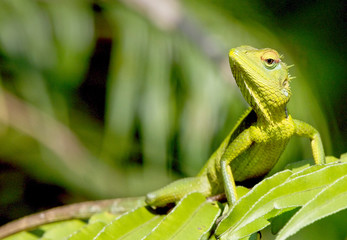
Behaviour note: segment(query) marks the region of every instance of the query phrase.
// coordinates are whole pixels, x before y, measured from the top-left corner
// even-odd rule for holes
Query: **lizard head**
[[[270,119],[275,110],[281,110],[285,111],[285,107],[290,98],[291,94],[289,83],[290,77],[286,63],[282,62],[280,56],[277,51],[268,48],[262,49],[258,49],[248,46],[242,46],[230,50],[229,55],[230,64],[233,75],[245,99],[258,113],[260,112],[266,119]]]

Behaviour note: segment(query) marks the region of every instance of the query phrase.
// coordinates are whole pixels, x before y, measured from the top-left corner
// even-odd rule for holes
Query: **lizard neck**
[[[257,123],[264,126],[275,125],[279,124],[281,122],[289,117],[286,105],[282,105],[284,106],[279,106],[275,108],[273,107],[266,107],[261,110],[266,110],[266,111],[265,115],[264,112],[257,108],[254,109],[257,115]]]

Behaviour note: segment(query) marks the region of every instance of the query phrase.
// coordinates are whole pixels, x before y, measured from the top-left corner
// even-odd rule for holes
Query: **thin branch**
[[[23,231],[28,231],[45,224],[66,220],[73,219],[86,219],[93,215],[93,214],[107,211],[113,214],[121,214],[130,210],[131,209],[145,205],[144,201],[144,197],[140,197],[136,198],[124,198],[104,200],[83,202],[54,208],[38,213],[30,215],[24,217],[14,221],[6,224],[0,227],[0,239],[4,238],[13,234]]]

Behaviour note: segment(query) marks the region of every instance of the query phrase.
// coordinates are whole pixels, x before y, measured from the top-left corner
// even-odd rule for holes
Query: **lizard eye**
[[[267,58],[269,59],[264,59],[263,61],[266,68],[271,69],[273,69],[278,65],[279,61],[277,61],[271,58]]]
[[[263,62],[263,63],[267,69],[273,69],[277,66],[280,61],[280,57],[279,57],[278,53],[272,50],[271,50],[264,53],[261,58]]]
[[[266,63],[269,65],[273,64],[275,60],[270,58],[269,59],[265,59]]]

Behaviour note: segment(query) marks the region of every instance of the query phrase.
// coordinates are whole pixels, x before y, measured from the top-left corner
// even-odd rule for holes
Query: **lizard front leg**
[[[315,128],[308,124],[299,120],[294,119],[295,129],[295,134],[299,136],[302,136],[310,138],[311,142],[311,146],[314,160],[316,164],[324,164],[325,162],[325,155],[323,145],[319,133]]]
[[[234,159],[250,147],[253,142],[250,129],[246,129],[236,137],[234,141],[232,141],[226,149],[220,161],[221,171],[223,179],[224,185],[224,189],[228,202],[229,206],[232,206],[238,199],[236,191],[236,187],[232,171],[230,164]]]

